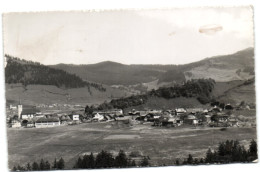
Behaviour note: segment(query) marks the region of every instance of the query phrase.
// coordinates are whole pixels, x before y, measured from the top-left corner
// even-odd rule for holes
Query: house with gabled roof
[[[187,112],[184,108],[176,108],[175,111],[175,115],[178,115],[183,114]]]
[[[27,109],[23,109],[21,113],[21,119],[30,119],[34,118],[36,114],[40,114],[40,110],[39,110],[35,108],[29,108]]]
[[[100,121],[104,119],[104,115],[102,115],[98,113],[94,114],[94,117],[91,119],[94,121]]]
[[[185,118],[184,119],[184,123],[187,124],[193,125],[197,125],[199,121],[196,116],[195,116],[191,114],[189,115]]]

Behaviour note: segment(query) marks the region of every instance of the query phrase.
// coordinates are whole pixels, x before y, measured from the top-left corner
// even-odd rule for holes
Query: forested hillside
[[[41,64],[36,62],[21,60],[19,58],[13,57],[9,55],[5,55],[7,62],[5,69],[5,82],[9,84],[17,83],[21,83],[25,86],[30,85],[52,85],[56,86],[60,88],[68,88],[93,87],[100,91],[105,91],[105,89],[102,85],[85,81],[84,81],[80,78],[74,74],[71,74],[59,69],[55,69]]]
[[[171,87],[163,87],[156,90],[153,90],[143,95],[139,95],[127,97],[126,98],[114,99],[109,102],[110,103],[106,102],[102,104],[98,107],[99,110],[115,108],[124,109],[131,107],[138,106],[144,104],[152,97],[160,97],[166,99],[171,99],[183,97],[188,98],[196,98],[201,104],[205,104],[210,102],[212,98],[213,98],[211,94],[214,88],[215,82],[213,79],[199,79],[197,80],[191,80],[186,82],[181,85],[177,84],[175,86]]]

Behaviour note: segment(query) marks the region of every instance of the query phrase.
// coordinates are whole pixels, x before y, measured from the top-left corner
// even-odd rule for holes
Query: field
[[[242,80],[235,80],[237,81],[221,82],[216,82],[215,86],[213,90],[212,95],[216,97],[217,100],[221,102],[234,104],[240,104],[242,100],[243,101],[248,104],[255,104],[255,99],[256,101],[255,94],[255,84],[253,83],[246,85],[243,83],[246,81]]]
[[[68,89],[64,89],[49,85],[29,85],[25,88],[20,84],[6,84],[6,100],[11,101],[18,102],[20,97],[23,104],[33,105],[42,103],[47,104],[57,103],[64,104],[78,104],[82,105],[91,104],[98,104],[102,103],[106,100],[108,101],[113,98],[117,98],[125,96],[129,96],[129,93],[127,93],[123,90],[116,89],[106,86],[107,92],[102,92],[98,91],[92,88],[90,89],[91,95],[87,87]]]
[[[206,66],[202,66],[195,68],[187,72],[193,73],[192,74],[191,78],[186,75],[186,80],[191,79],[207,78],[211,78],[218,82],[224,82],[236,80],[243,80],[251,78],[253,76],[251,76],[247,73],[243,73],[242,71],[239,75],[236,73],[237,69],[229,69],[225,68],[210,66],[204,65]]]
[[[243,86],[232,89],[226,92],[225,91],[225,96],[219,97],[220,101],[227,102],[235,104],[236,103],[240,103],[242,100],[249,104],[255,104],[256,100],[255,93],[255,85],[253,84],[249,84],[251,85],[243,85]]]
[[[143,124],[133,124],[133,126],[129,126],[119,125],[114,122],[107,123],[87,123],[71,126],[64,126],[53,128],[46,128],[38,129],[34,128],[30,129],[7,129],[8,137],[9,167],[11,168],[17,163],[24,165],[28,162],[38,161],[42,158],[47,159],[52,163],[55,157],[63,157],[66,163],[66,168],[71,168],[74,164],[77,156],[92,152],[95,154],[103,150],[105,150],[115,154],[121,149],[125,151],[128,154],[135,151],[139,151],[141,155],[148,156],[151,158],[150,163],[155,166],[160,165],[171,165],[176,158],[186,158],[189,153],[196,157],[204,157],[205,153],[209,147],[214,148],[218,145],[219,142],[229,139],[239,140],[243,145],[248,146],[251,139],[256,139],[256,128],[229,128],[225,131],[221,131],[220,128],[195,128],[191,126],[184,126],[176,128],[168,128],[152,127],[151,123]]]
[[[164,109],[164,110],[180,108],[180,107],[187,108],[205,108],[209,107],[207,105],[203,105],[195,98],[194,97],[190,98],[180,97],[171,99],[167,99],[160,97],[149,97],[147,102],[144,104],[137,106],[131,107],[124,109],[126,113],[132,110],[133,109],[137,110],[158,109]]]

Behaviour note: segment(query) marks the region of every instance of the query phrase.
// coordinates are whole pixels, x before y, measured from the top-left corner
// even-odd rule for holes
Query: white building
[[[179,108],[175,109],[176,116],[177,115],[182,114],[188,112],[183,108]]]
[[[80,115],[78,114],[73,114],[72,116],[72,120],[75,121],[79,121],[80,119]]]
[[[11,110],[16,110],[18,108],[16,106],[10,105],[9,108]]]
[[[99,114],[100,113],[96,113],[92,119],[92,120],[96,121],[94,120],[99,121],[100,121],[104,119],[104,116]]]

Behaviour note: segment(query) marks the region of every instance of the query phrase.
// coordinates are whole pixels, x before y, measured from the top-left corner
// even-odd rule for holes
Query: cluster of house
[[[212,127],[219,127],[238,126],[238,121],[235,116],[231,113],[230,112],[233,108],[229,103],[225,109],[227,110],[222,110],[222,109],[216,106],[209,109],[197,108],[178,108],[174,110],[167,110],[165,111],[159,110],[137,111],[133,110],[128,114],[130,115],[137,116],[135,119],[139,121],[144,121],[153,122],[155,127],[156,126],[179,126],[183,124],[195,125],[206,125]]]
[[[42,112],[35,107],[24,108],[23,105],[20,104],[17,106],[10,105],[9,109],[12,110],[16,110],[17,114],[12,116],[8,121],[9,121],[9,123],[10,127],[14,128],[25,127],[31,127],[42,128],[58,126],[63,125],[78,124],[85,121],[94,121],[92,122],[99,121],[97,122],[104,121],[109,121],[122,119],[123,115],[123,111],[120,109],[116,109],[101,111],[95,111],[90,115],[85,114],[84,111],[74,111],[69,113],[60,113],[53,110],[49,111]]]
[[[183,124],[196,125],[207,125],[213,127],[227,126],[231,126],[238,125],[238,121],[232,113],[226,113],[233,110],[233,108],[229,103],[224,110],[216,106],[209,109],[195,108],[178,108],[174,110],[151,110],[141,111],[131,110],[128,114],[133,120],[146,122],[153,122],[154,126],[179,126]],[[35,107],[25,108],[21,104],[17,106],[10,105],[10,109],[17,109],[17,115],[14,115],[9,121],[10,126],[14,128],[21,127],[32,127],[41,128],[58,126],[63,125],[77,124],[85,121],[98,122],[105,121],[124,120],[124,115],[123,110],[119,109],[104,110],[100,111],[95,111],[91,114],[86,114],[82,111],[75,111],[68,113],[62,113],[42,112]]]
[[[24,108],[23,105],[19,104],[15,109],[14,106],[10,106],[10,108],[18,110],[17,111],[17,115],[11,116],[13,117],[9,119],[9,123],[10,127],[14,128],[25,127],[32,127],[41,128],[58,126],[62,125],[80,123],[80,119],[82,115],[80,112],[73,112],[69,114],[65,113],[61,114],[55,113],[55,114],[47,112],[43,113],[35,107]]]

